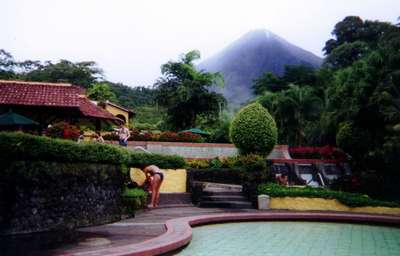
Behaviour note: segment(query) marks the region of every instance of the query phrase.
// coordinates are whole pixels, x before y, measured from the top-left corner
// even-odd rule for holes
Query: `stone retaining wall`
[[[141,151],[134,147],[140,147],[151,153],[155,153],[169,155],[178,155],[188,159],[211,159],[217,157],[227,157],[234,156],[238,154],[238,150],[233,144],[215,143],[194,143],[172,142],[139,141],[129,141],[127,148],[136,151]],[[276,145],[273,150],[268,157],[268,159],[290,159],[290,156],[288,152],[288,145]],[[107,141],[107,143],[112,144],[118,144],[118,141]]]
[[[7,163],[1,162],[0,178],[0,235],[24,233],[52,230],[62,230],[71,229],[75,227],[107,223],[121,219],[121,191],[123,183],[122,171],[120,166],[100,164],[65,163],[17,161]]]

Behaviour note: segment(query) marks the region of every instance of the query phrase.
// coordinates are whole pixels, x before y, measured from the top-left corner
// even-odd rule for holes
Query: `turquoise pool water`
[[[306,222],[242,222],[240,223],[232,223],[209,225],[193,228],[193,238],[190,244],[176,255],[205,256],[239,255],[262,256],[270,256],[274,255],[285,256],[291,255],[302,256],[318,256],[322,255],[333,256],[355,256],[359,255],[367,256],[371,255],[382,256],[400,256],[400,228],[353,224]]]

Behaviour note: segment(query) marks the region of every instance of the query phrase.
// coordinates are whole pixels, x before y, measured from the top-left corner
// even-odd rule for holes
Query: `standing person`
[[[84,131],[80,131],[80,136],[78,138],[77,142],[78,144],[82,142],[83,140],[84,142]]]
[[[128,144],[128,140],[130,136],[130,132],[128,128],[122,123],[119,129],[117,129],[117,133],[119,137],[119,145],[124,146],[126,147]]]
[[[96,132],[94,139],[94,141],[101,143],[104,143],[105,142],[103,136],[102,138],[101,132],[97,131],[99,132]]]
[[[159,191],[164,178],[164,174],[162,170],[160,170],[157,166],[153,165],[151,165],[144,168],[144,172],[146,176],[147,181],[150,183],[150,190],[152,194],[151,197],[151,206],[154,208],[158,206],[159,198]]]

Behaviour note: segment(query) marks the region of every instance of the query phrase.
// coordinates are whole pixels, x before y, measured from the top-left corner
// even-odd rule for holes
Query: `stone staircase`
[[[199,203],[199,207],[220,208],[245,209],[253,208],[251,203],[243,194],[241,185],[236,185],[216,183],[204,182],[202,184],[203,189],[202,192],[202,196]]]

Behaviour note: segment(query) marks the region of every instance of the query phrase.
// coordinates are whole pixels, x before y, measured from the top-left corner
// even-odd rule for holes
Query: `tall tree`
[[[212,85],[223,85],[223,77],[218,73],[212,73],[201,71],[197,71],[193,64],[193,61],[200,58],[200,53],[197,51],[191,51],[181,57],[180,61],[170,61],[162,66],[161,70],[163,77],[159,78],[155,84],[156,92],[156,100],[160,106],[166,108],[167,119],[166,121],[172,128],[177,130],[195,127],[197,119],[200,115],[208,119],[212,119],[219,115],[225,103],[224,97],[220,94],[208,91]]]
[[[273,92],[277,92],[287,88],[281,79],[270,72],[265,72],[261,77],[257,78],[253,81],[253,89],[255,94],[257,95],[261,95],[265,92],[268,91]]]
[[[16,65],[16,63],[14,60],[13,56],[8,52],[2,49],[0,49],[0,79],[10,79],[15,78],[16,74],[15,75],[14,69]]]
[[[56,82],[65,82],[70,83],[88,88],[92,84],[102,77],[102,70],[98,68],[96,63],[91,61],[79,62],[74,63],[67,60],[61,60],[55,64],[49,61],[37,68],[25,74],[24,77],[27,80],[35,81]]]
[[[87,94],[87,95],[90,99],[95,100],[100,102],[104,102],[108,100],[114,102],[116,102],[116,95],[111,91],[110,86],[106,83],[95,83],[88,89]]]
[[[268,109],[274,117],[277,123],[279,134],[279,141],[282,143],[286,143],[292,145],[303,145],[307,143],[306,127],[310,124],[308,123],[318,119],[321,112],[323,103],[321,99],[317,97],[313,89],[309,86],[300,87],[296,85],[290,85],[289,89],[278,93],[267,93],[258,99],[259,102]]]

